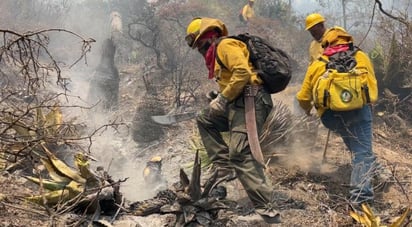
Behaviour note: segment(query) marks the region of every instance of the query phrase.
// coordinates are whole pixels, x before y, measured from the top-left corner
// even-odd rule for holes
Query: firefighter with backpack
[[[271,96],[262,86],[262,81],[258,76],[249,60],[249,52],[244,42],[231,38],[220,38],[228,35],[228,31],[224,23],[218,19],[208,18],[194,18],[187,27],[186,42],[193,49],[197,49],[204,58],[208,72],[208,78],[216,81],[219,86],[219,94],[211,101],[209,105],[196,119],[201,138],[206,149],[207,153],[213,164],[213,168],[218,177],[224,177],[228,180],[238,178],[253,204],[256,212],[268,223],[280,223],[280,214],[274,209],[273,198],[273,188],[271,180],[265,173],[261,158],[252,147],[259,143],[258,137],[263,125],[273,106]],[[230,132],[229,145],[222,138],[221,132]],[[220,58],[225,67],[216,62],[216,55]]]
[[[377,84],[372,63],[366,54],[361,50],[353,46],[353,37],[340,27],[333,27],[325,32],[321,41],[322,48],[324,49],[320,58],[309,65],[300,90],[296,96],[301,108],[310,116],[311,107],[315,107],[322,123],[325,127],[341,136],[347,148],[352,154],[352,171],[350,179],[350,185],[349,198],[352,208],[359,208],[362,203],[373,204],[374,194],[372,178],[387,178],[387,170],[380,165],[372,149],[372,116],[370,104],[376,102],[378,94]],[[345,58],[341,66],[339,58]]]

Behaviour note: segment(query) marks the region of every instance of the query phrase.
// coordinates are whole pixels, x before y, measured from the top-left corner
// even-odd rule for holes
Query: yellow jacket
[[[253,18],[255,15],[254,9],[248,4],[247,4],[243,7],[242,14],[242,15],[245,21],[249,21],[251,19],[249,18]]]
[[[325,73],[326,69],[326,64],[324,61],[316,60],[308,67],[305,77],[300,90],[297,94],[296,97],[299,102],[300,106],[307,112],[311,111],[312,105],[312,91],[318,78]],[[359,50],[354,56],[357,62],[355,69],[362,73],[367,73],[366,79],[369,89],[369,93],[372,103],[376,101],[378,94],[377,82],[375,76],[373,66],[368,56],[363,52]],[[317,110],[318,116],[322,116],[322,115],[326,109],[319,107]],[[322,58],[328,60],[327,56],[323,55]]]
[[[309,64],[311,64],[321,56],[322,56],[323,50],[322,45],[321,47],[321,42],[317,41],[318,40],[313,40],[310,45],[309,50]]]
[[[246,44],[241,41],[231,38],[226,38],[221,40],[217,47],[216,54],[224,65],[224,67],[220,66],[216,60],[215,62],[214,75],[216,80],[219,85],[221,94],[225,97],[230,101],[231,101],[238,97],[243,91],[245,85],[250,84],[254,85],[258,85],[263,83],[254,70],[252,65],[249,61],[249,52],[247,48]]]

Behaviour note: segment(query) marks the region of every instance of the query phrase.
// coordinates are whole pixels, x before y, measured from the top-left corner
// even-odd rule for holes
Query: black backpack
[[[291,78],[292,74],[290,59],[288,55],[282,50],[271,45],[264,39],[258,36],[252,35],[246,33],[233,36],[229,36],[225,38],[233,38],[244,42],[247,46],[250,53],[249,58],[258,74],[258,76],[262,79],[264,83],[263,85],[266,91],[271,94],[279,92],[286,88]],[[217,61],[221,67],[226,68],[218,56],[215,57]]]

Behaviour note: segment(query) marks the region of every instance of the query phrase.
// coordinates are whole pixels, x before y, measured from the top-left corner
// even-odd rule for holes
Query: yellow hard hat
[[[227,36],[228,34],[227,28],[223,22],[217,19],[209,18],[200,18],[198,17],[193,19],[187,27],[186,31],[186,35],[185,39],[189,46],[195,49],[197,40],[206,32],[211,30],[216,29],[220,31],[222,36]]]
[[[249,0],[249,2],[255,2],[255,0]]]
[[[314,13],[309,15],[306,17],[306,25],[305,30],[308,30],[317,24],[322,23],[320,22],[325,22],[325,20],[323,16],[318,13]]]
[[[150,161],[151,162],[161,162],[162,160],[163,159],[159,156],[155,156],[151,158]]]
[[[194,18],[188,26],[186,32],[187,36],[189,34],[197,34],[195,33],[199,34],[200,30],[201,22],[201,18]]]

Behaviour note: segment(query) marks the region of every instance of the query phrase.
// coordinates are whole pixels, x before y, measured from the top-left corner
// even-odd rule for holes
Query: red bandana
[[[214,43],[213,42],[207,51],[205,55],[205,62],[207,67],[209,71],[208,76],[209,79],[212,79],[214,76],[214,71],[216,55],[216,44]]]
[[[349,49],[349,45],[347,44],[341,44],[343,45],[339,45],[328,47],[325,48],[323,54],[327,56],[331,56],[336,53],[346,51]]]

